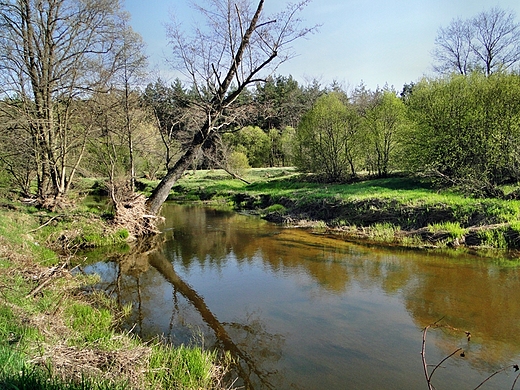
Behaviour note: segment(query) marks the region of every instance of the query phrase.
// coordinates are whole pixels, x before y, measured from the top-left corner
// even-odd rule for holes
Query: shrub
[[[247,170],[251,168],[249,164],[247,156],[242,152],[237,151],[233,151],[228,158],[228,167],[230,171],[239,175],[243,175]]]

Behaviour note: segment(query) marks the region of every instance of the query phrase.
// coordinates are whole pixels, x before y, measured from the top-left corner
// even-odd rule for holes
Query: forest
[[[336,82],[323,86],[317,79],[303,85],[290,76],[269,72],[270,67],[290,59],[280,54],[286,43],[313,32],[314,27],[303,27],[294,15],[306,5],[306,1],[292,6],[291,13],[281,13],[290,29],[280,27],[280,19],[262,18],[262,3],[247,18],[232,14],[220,23],[189,38],[173,25],[168,31],[178,68],[184,68],[186,79],[148,81],[145,47],[141,37],[130,28],[128,17],[121,8],[107,7],[108,1],[98,0],[87,4],[58,0],[39,3],[2,2],[1,8],[2,37],[0,41],[2,76],[0,83],[0,158],[2,187],[51,208],[64,201],[79,177],[99,177],[114,201],[135,190],[139,179],[161,180],[157,191],[168,181],[161,200],[147,203],[150,214],[156,214],[172,185],[187,168],[221,168],[238,177],[248,167],[295,166],[300,172],[315,174],[316,181],[347,182],[361,177],[385,177],[397,172],[425,176],[444,186],[457,186],[470,195],[504,197],[499,186],[519,181],[520,79],[518,72],[520,28],[513,15],[496,7],[467,20],[454,19],[449,27],[439,29],[433,61],[438,75],[406,84],[400,90],[387,86],[372,91],[362,84],[349,89]],[[225,57],[215,57],[211,48],[204,55],[188,49],[202,45],[202,39],[216,43],[224,53],[230,44],[219,40],[222,30],[230,35],[235,61],[241,61],[240,67],[230,66]],[[262,29],[267,39],[254,39],[254,29]],[[249,31],[238,24],[250,20]],[[229,33],[237,25],[242,34]],[[245,49],[258,56],[244,56]],[[200,12],[207,17],[209,11],[201,7]]]

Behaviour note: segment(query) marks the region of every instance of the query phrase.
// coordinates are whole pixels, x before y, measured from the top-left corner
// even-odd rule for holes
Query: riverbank
[[[328,233],[338,234],[345,239],[366,240],[393,245],[422,248],[435,248],[456,247],[482,251],[497,250],[520,250],[520,202],[515,200],[469,198],[453,190],[438,190],[425,180],[411,177],[394,177],[385,179],[363,180],[347,184],[327,184],[308,181],[289,168],[252,169],[244,177],[250,184],[232,179],[224,172],[219,170],[190,172],[181,179],[174,188],[170,199],[180,201],[226,202],[239,211],[257,214],[268,220],[289,226],[313,228]],[[503,189],[507,192],[514,192],[514,187]]]
[[[97,281],[97,277],[81,274],[75,255],[78,248],[108,245],[127,246],[128,233],[123,229],[111,228],[99,213],[83,208],[64,213],[50,213],[17,204],[4,204],[0,209],[0,388],[13,389],[122,389],[219,388],[227,369],[227,363],[214,353],[197,347],[174,347],[162,344],[158,340],[145,343],[130,333],[121,331],[119,326],[132,307],[120,307],[108,296],[91,288]]]
[[[126,246],[130,234],[124,227],[107,224],[106,211],[95,202],[61,213],[50,213],[26,205],[4,202],[0,211],[0,387],[42,389],[77,389],[96,387],[100,389],[147,388],[220,388],[229,365],[214,353],[197,348],[172,348],[158,342],[144,343],[129,333],[118,331],[118,325],[131,308],[118,306],[104,294],[96,293],[89,287],[96,283],[96,278],[83,275],[74,265],[76,251],[80,248],[114,245]],[[492,255],[503,256],[504,252],[520,249],[520,202],[515,200],[467,198],[455,191],[438,191],[422,180],[406,177],[360,181],[348,184],[326,184],[312,182],[288,168],[254,169],[248,172],[244,181],[233,179],[222,170],[189,172],[174,186],[170,199],[176,201],[216,202],[288,226],[308,228],[320,233],[338,235],[345,240],[359,240],[418,248],[469,248],[473,250],[491,250]],[[140,190],[147,193],[156,183],[139,181]]]

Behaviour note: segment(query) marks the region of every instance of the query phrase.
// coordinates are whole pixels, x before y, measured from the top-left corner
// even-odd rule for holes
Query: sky
[[[315,79],[325,86],[335,81],[348,90],[363,83],[371,90],[387,85],[400,91],[404,84],[417,81],[424,76],[432,75],[432,52],[439,27],[446,27],[454,18],[468,19],[495,6],[516,13],[516,20],[520,22],[520,0],[512,0],[415,0],[313,0],[300,15],[307,26],[320,25],[317,32],[294,43],[293,48],[297,55],[277,69],[276,74],[287,76],[292,75],[299,83],[306,84]],[[147,53],[153,74],[166,80],[176,77],[166,60],[171,56],[166,35],[166,27],[174,13],[179,20],[191,22],[195,19],[195,12],[189,5],[189,0],[124,0],[124,7],[130,13],[132,28],[141,35],[147,45]],[[265,8],[271,13],[282,10],[289,1],[283,0],[265,0]]]

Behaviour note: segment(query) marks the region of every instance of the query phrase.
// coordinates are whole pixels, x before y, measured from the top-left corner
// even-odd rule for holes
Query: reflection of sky
[[[101,280],[100,284],[111,283],[116,280],[119,268],[118,264],[114,262],[100,262],[98,263],[90,264],[83,267],[83,271],[88,274],[96,274],[100,276]]]
[[[293,383],[303,389],[328,388],[376,389],[387,388],[420,388],[425,386],[420,358],[421,328],[443,316],[448,324],[471,329],[475,340],[469,347],[464,337],[445,330],[431,330],[428,336],[428,360],[434,364],[461,345],[469,351],[466,359],[456,358],[435,376],[437,389],[466,388],[468,383],[476,385],[501,364],[519,356],[518,321],[508,321],[503,317],[515,318],[520,309],[510,295],[518,279],[518,270],[498,267],[468,256],[455,259],[430,254],[362,247],[292,229],[281,229],[253,218],[235,217],[227,213],[205,213],[204,209],[175,208],[175,217],[167,221],[175,239],[168,242],[164,249],[177,275],[201,296],[214,317],[224,326],[234,342],[259,361],[258,367],[277,372],[273,381],[282,389]],[[214,335],[188,301],[153,267],[142,267],[139,277],[123,275],[121,281],[123,300],[134,302],[134,310],[141,309],[142,320],[136,312],[132,319],[146,335],[166,334],[176,341],[187,342],[191,331],[202,330],[210,341]],[[118,276],[115,263],[86,266],[85,271],[99,272],[107,282]],[[507,388],[512,385],[507,375],[496,377],[485,388]],[[491,313],[490,301],[499,303]],[[137,297],[137,285],[141,294],[140,307]],[[205,226],[210,226],[210,233],[205,236]],[[507,298],[509,307],[502,302]]]
[[[344,293],[334,294],[326,291],[301,269],[294,273],[285,272],[274,272],[264,264],[261,258],[256,258],[253,263],[228,262],[224,268],[217,270],[204,268],[204,272],[190,271],[189,276],[180,274],[183,279],[189,278],[189,283],[204,297],[206,302],[219,319],[224,322],[241,321],[250,313],[256,314],[263,318],[267,329],[284,336],[285,340],[283,356],[278,369],[286,372],[286,376],[296,383],[302,382],[311,388],[321,388],[325,382],[328,388],[342,388],[345,381],[360,388],[385,388],[386,382],[395,380],[394,375],[401,375],[409,388],[420,387],[422,379],[418,360],[392,359],[396,349],[409,356],[417,354],[417,344],[420,334],[398,298],[390,297],[379,289],[366,289],[355,283]],[[370,379],[371,385],[367,387],[367,364],[377,363],[380,371]],[[349,367],[348,374],[337,375]],[[330,377],[324,382],[323,375]],[[416,370],[417,375],[409,375]],[[376,350],[378,357],[373,356]]]

